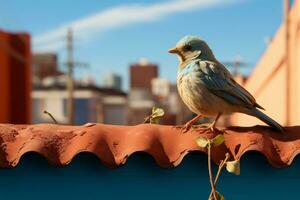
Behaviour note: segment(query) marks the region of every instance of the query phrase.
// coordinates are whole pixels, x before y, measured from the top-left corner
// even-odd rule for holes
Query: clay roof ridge
[[[185,156],[192,152],[199,152],[206,153],[206,150],[197,147],[195,140],[199,135],[211,138],[218,134],[199,129],[183,134],[177,129],[172,126],[157,125],[145,124],[133,126],[122,126],[98,124],[89,123],[81,126],[71,126],[51,124],[22,125],[4,124],[0,124],[0,167],[13,167],[17,165],[22,156],[28,152],[36,152],[44,157],[51,163],[55,165],[66,165],[70,163],[76,155],[82,152],[89,152],[95,154],[106,166],[115,167],[125,164],[129,156],[137,152],[144,152],[151,155],[160,167],[173,167],[177,166],[181,163]],[[261,126],[253,127],[230,127],[222,131],[224,133],[225,143],[219,147],[212,150],[212,160],[217,163],[229,152],[233,159],[240,159],[246,152],[253,151],[257,151],[266,157],[270,164],[278,167],[290,165],[299,152],[300,148],[300,126],[296,127],[288,127],[283,135],[276,133],[267,127]]]

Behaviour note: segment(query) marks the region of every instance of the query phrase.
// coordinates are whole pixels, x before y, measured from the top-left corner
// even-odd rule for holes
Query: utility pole
[[[74,65],[73,56],[73,32],[71,28],[69,28],[67,34],[67,66],[68,70],[67,75],[67,90],[68,92],[67,105],[68,123],[72,125],[74,122],[74,101],[73,97],[74,93],[74,89],[73,72]]]
[[[68,124],[72,125],[73,123],[74,125],[74,118],[75,114],[74,109],[74,81],[73,79],[74,67],[80,66],[84,67],[88,67],[89,65],[86,63],[78,62],[74,62],[73,55],[73,30],[70,28],[69,27],[67,34],[67,64],[66,62],[67,68],[67,106]]]
[[[291,84],[290,86],[291,80],[291,75],[290,56],[290,48],[289,41],[290,33],[289,28],[290,22],[289,17],[290,5],[290,1],[288,0],[283,0],[283,4],[284,10],[283,9],[284,15],[284,19],[285,35],[285,53],[286,73],[286,124],[287,126],[290,125],[291,119],[291,95]]]

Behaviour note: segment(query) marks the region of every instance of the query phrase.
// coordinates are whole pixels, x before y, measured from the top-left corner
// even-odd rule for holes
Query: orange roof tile
[[[135,126],[120,126],[97,124],[86,124],[82,126],[70,126],[50,124],[24,125],[0,124],[0,167],[13,167],[17,165],[22,155],[28,152],[36,152],[42,155],[51,163],[57,165],[66,165],[71,162],[74,156],[81,152],[90,152],[96,155],[108,166],[115,167],[124,164],[129,156],[134,153],[142,151],[151,154],[158,164],[163,167],[173,167],[179,165],[186,154],[192,151],[200,151],[205,152],[205,149],[201,149],[196,146],[195,139],[199,136],[206,136],[210,138],[217,134],[201,129],[195,129],[187,133],[183,134],[179,130],[172,126],[144,124]],[[300,126],[286,128],[285,134],[274,133],[268,127],[258,126],[253,127],[233,127],[223,130],[225,138],[225,143],[219,147],[213,148],[212,153],[213,161],[218,162],[224,158],[225,153],[228,152],[237,160],[247,151],[258,151],[265,155],[269,162],[274,166],[283,166],[290,165],[294,158],[298,153],[300,149]]]

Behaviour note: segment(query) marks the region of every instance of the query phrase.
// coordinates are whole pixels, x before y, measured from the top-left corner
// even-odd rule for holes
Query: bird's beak
[[[170,48],[168,51],[169,53],[173,53],[177,54],[179,51],[175,46],[174,48]]]

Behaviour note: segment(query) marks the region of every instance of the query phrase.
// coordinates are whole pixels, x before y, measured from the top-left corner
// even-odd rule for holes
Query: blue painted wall
[[[126,164],[120,168],[110,169],[102,165],[101,161],[97,157],[92,154],[86,153],[82,153],[76,156],[70,165],[63,167],[57,167],[49,165],[43,157],[34,153],[29,153],[24,155],[21,161],[17,167],[12,169],[0,169],[0,199],[29,199],[33,200],[68,199],[74,200],[101,199],[109,200],[114,199],[146,200],[155,199],[173,199],[171,200],[194,199],[203,200],[207,199],[210,189],[208,180],[206,158],[205,154],[189,154],[177,168],[167,169],[162,169],[157,165],[152,157],[144,153],[138,153],[130,157]],[[236,176],[225,172],[222,177],[219,186],[219,190],[224,194],[226,199],[233,200],[268,199],[276,200],[291,199],[299,199],[298,195],[300,184],[300,159],[295,159],[292,166],[287,168],[279,169],[272,168],[264,157],[257,153],[247,153],[241,161],[241,176]]]

